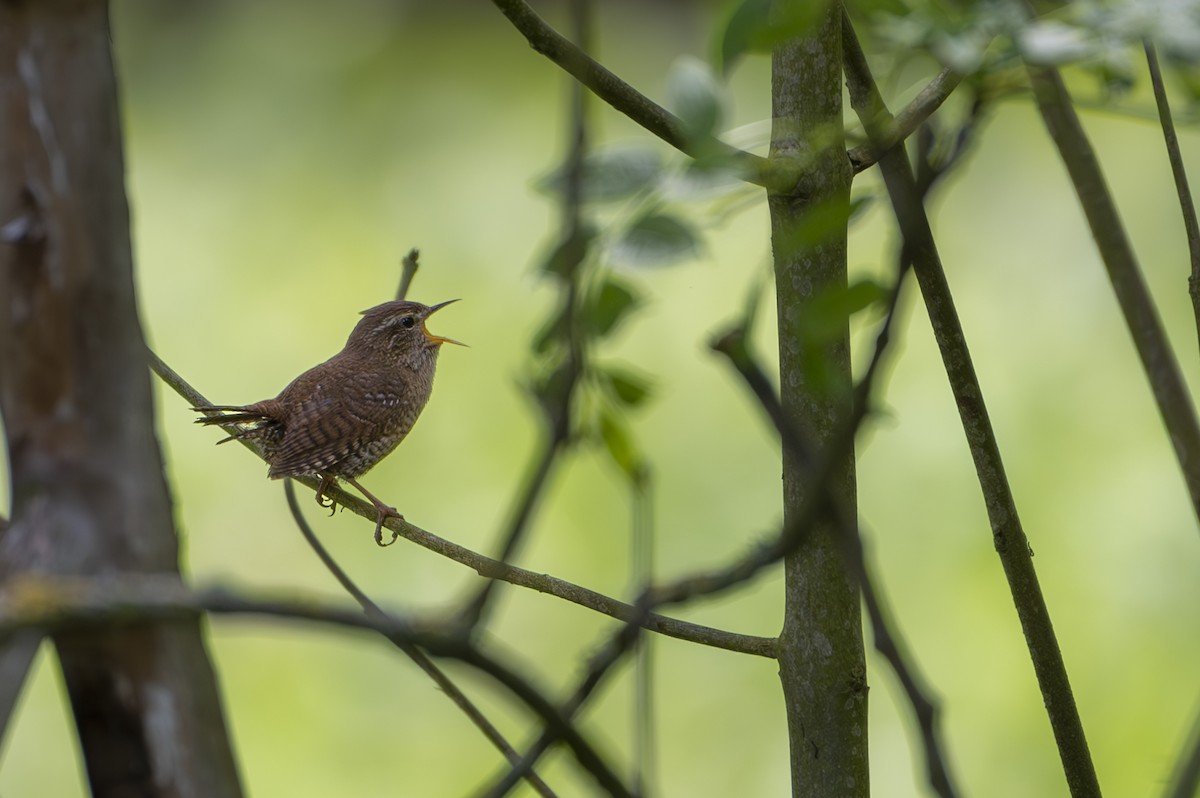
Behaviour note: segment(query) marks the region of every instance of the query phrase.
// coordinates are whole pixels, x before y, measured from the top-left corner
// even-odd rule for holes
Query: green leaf
[[[636,219],[611,246],[609,255],[617,263],[633,267],[672,265],[698,254],[700,250],[700,239],[693,227],[678,217],[663,212],[651,211]]]
[[[669,70],[667,81],[667,105],[683,123],[685,134],[689,140],[696,141],[715,135],[723,123],[725,114],[721,87],[707,64],[691,56],[684,56],[677,59]]]
[[[542,326],[534,338],[532,345],[532,351],[537,355],[545,355],[557,341],[566,339],[568,327],[565,314],[561,312],[555,312]]]
[[[645,466],[644,461],[634,442],[632,434],[625,422],[616,414],[602,410],[598,418],[600,436],[612,460],[635,485],[640,484],[645,477]]]
[[[812,0],[787,4],[787,11],[772,13],[772,0],[740,0],[720,31],[716,59],[717,66],[723,76],[727,76],[743,55],[750,52],[770,52],[778,45],[790,39],[807,34],[824,16],[829,4],[828,0]]]
[[[812,205],[806,212],[778,237],[775,247],[777,256],[781,255],[787,257],[799,251],[812,248],[822,244],[838,235],[843,235],[852,212],[863,201],[849,202],[838,199],[834,199]]]
[[[716,65],[722,75],[727,76],[743,55],[753,50],[755,41],[769,26],[769,19],[771,0],[742,0],[736,6],[721,30],[717,50]]]
[[[573,274],[586,257],[588,249],[594,237],[594,232],[585,226],[578,227],[574,234],[561,241],[546,257],[542,263],[541,269],[543,273],[566,277]]]
[[[640,301],[634,292],[621,282],[608,277],[592,295],[586,307],[588,328],[594,337],[601,338],[611,333],[625,316],[640,305]]]
[[[624,406],[633,407],[640,405],[649,398],[652,392],[650,380],[645,376],[628,370],[610,366],[599,368],[597,372],[606,391]]]
[[[852,315],[886,299],[888,295],[888,289],[873,280],[863,279],[847,285],[832,286],[819,293],[802,311],[801,323],[810,342],[819,344],[841,335]]]
[[[597,203],[611,202],[624,199],[644,189],[658,179],[663,167],[661,156],[656,150],[643,147],[622,146],[590,153],[584,158],[582,165],[582,195],[585,201]],[[564,192],[567,182],[567,173],[561,168],[536,182],[536,188],[545,193],[560,195]]]

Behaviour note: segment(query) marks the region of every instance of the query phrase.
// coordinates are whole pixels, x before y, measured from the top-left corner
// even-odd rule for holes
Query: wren
[[[195,422],[206,425],[235,425],[239,428],[220,443],[241,439],[257,441],[269,466],[269,478],[316,476],[321,480],[315,496],[319,505],[333,509],[335,502],[324,493],[339,478],[354,486],[373,503],[378,513],[375,535],[376,544],[383,545],[381,528],[388,517],[403,518],[394,508],[381,501],[356,481],[398,446],[408,434],[429,399],[441,344],[460,342],[430,333],[425,324],[429,316],[457,299],[430,306],[399,299],[365,310],[340,353],[295,378],[277,397],[242,406],[213,406],[192,408],[208,414]]]

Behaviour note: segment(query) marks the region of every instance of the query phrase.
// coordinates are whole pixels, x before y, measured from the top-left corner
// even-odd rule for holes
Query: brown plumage
[[[224,440],[253,439],[261,445],[271,478],[321,476],[316,501],[327,508],[324,492],[338,477],[347,481],[372,501],[379,513],[375,538],[382,545],[381,530],[386,517],[401,515],[366,490],[355,480],[397,447],[411,429],[430,397],[438,353],[442,344],[460,342],[431,334],[424,325],[430,315],[456,299],[430,307],[411,301],[391,301],[365,311],[341,352],[297,377],[277,397],[247,405],[200,407],[195,410],[211,414],[196,420],[200,424],[239,425],[239,429]]]

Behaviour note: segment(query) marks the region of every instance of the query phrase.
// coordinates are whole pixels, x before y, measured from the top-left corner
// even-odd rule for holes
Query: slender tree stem
[[[846,416],[852,384],[848,324],[817,345],[806,327],[809,308],[831,292],[844,291],[847,283],[847,225],[830,223],[815,243],[795,234],[819,212],[847,213],[852,174],[843,139],[840,19],[836,3],[825,6],[808,31],[779,45],[772,54],[772,163],[796,163],[801,178],[792,185],[767,192],[776,287],[781,403],[791,423],[808,430],[817,447],[826,448],[835,433],[838,419]],[[778,657],[789,735],[793,798],[869,795],[866,670],[857,579],[839,554],[837,526],[823,513],[784,558],[785,598]],[[814,492],[811,468],[783,449],[783,507],[786,526],[826,498]],[[833,476],[824,484],[852,516],[856,505],[855,466],[852,446],[833,465]],[[772,14],[790,20],[808,0],[774,0]],[[813,361],[823,364],[821,377],[814,377]]]
[[[881,156],[880,166],[904,240],[904,255],[911,258],[952,389],[983,493],[996,548],[1004,569],[1042,693],[1070,789],[1075,796],[1099,796],[1099,787],[1065,666],[1033,565],[1030,546],[1022,527],[978,381],[919,192],[903,149],[898,145]],[[890,118],[848,17],[843,15],[844,55],[851,103],[870,136],[880,136]]]

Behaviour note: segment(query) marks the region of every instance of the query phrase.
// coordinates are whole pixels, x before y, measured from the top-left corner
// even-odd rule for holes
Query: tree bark
[[[778,308],[781,398],[785,409],[818,445],[825,443],[849,404],[851,380],[848,324],[831,338],[814,337],[807,310],[825,294],[846,286],[847,232],[845,223],[852,174],[843,143],[840,24],[839,6],[831,4],[808,33],[775,49],[772,62],[773,122],[771,159],[791,159],[800,168],[800,180],[789,192],[769,195]],[[785,613],[778,654],[789,729],[793,796],[868,796],[867,683],[857,585],[838,552],[833,525],[822,522],[785,561]],[[799,511],[808,489],[805,466],[786,454],[783,459],[784,521]],[[855,467],[851,454],[831,489],[840,493],[845,507],[855,507]],[[777,0],[774,11],[781,18],[795,18],[799,0]],[[812,219],[833,219],[814,238]]]
[[[106,4],[100,0],[11,1],[0,4],[0,339],[0,406],[9,450],[13,505],[11,525],[0,537],[0,580],[41,573],[118,579],[127,573],[179,576],[177,542],[161,456],[154,433],[152,396],[133,283],[123,157]],[[93,796],[219,798],[241,794],[215,680],[198,621],[136,624],[55,634],[54,641],[70,697]]]

